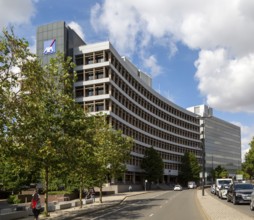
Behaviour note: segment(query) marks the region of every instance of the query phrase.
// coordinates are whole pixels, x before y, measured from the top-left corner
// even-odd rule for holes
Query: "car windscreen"
[[[231,183],[231,180],[221,180],[217,182],[221,185],[226,185]]]
[[[251,184],[237,184],[236,186],[235,184],[235,189],[239,190],[240,189],[244,189],[242,190],[247,189],[253,189],[253,185]]]

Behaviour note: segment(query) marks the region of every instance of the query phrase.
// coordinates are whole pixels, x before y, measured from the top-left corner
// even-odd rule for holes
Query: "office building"
[[[212,169],[218,167],[219,165],[224,168],[228,171],[230,176],[234,176],[236,173],[236,171],[241,169],[241,131],[239,127],[231,123],[225,121],[213,116],[213,109],[205,105],[200,105],[198,106],[191,107],[187,109],[196,114],[200,116],[201,122],[201,131],[204,132],[205,150],[205,160],[206,172],[210,173]]]
[[[122,130],[124,135],[132,137],[135,143],[131,153],[131,158],[127,164],[127,171],[120,181],[124,183],[141,183],[144,181],[143,176],[143,172],[140,165],[146,149],[151,146],[155,148],[163,160],[164,164],[164,177],[163,182],[176,181],[180,169],[182,156],[187,152],[193,152],[201,165],[202,158],[202,147],[200,137],[200,120],[196,114],[181,107],[175,104],[159,94],[152,87],[152,81],[151,77],[140,70],[126,57],[121,57],[110,42],[103,42],[91,44],[86,44],[63,22],[57,22],[52,24],[44,25],[38,28],[37,35],[37,54],[47,63],[50,57],[54,56],[54,52],[59,49],[68,55],[72,56],[73,60],[76,64],[75,70],[77,73],[77,82],[74,84],[75,96],[76,101],[89,113],[94,114],[101,112],[107,114],[109,123],[116,129]],[[56,26],[60,30],[54,30]]]

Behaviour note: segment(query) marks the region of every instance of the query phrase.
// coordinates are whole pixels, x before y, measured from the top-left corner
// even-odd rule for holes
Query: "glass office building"
[[[205,105],[200,105],[198,106],[191,107],[187,109],[199,115],[201,120],[201,130],[202,128],[204,133],[205,149],[205,158],[206,172],[210,173],[212,169],[216,168],[220,165],[228,171],[230,176],[234,176],[236,173],[236,171],[241,169],[241,131],[239,127],[231,123],[225,121],[213,116],[213,109]]]

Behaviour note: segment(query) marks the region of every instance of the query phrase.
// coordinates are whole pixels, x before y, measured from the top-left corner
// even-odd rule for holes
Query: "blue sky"
[[[250,0],[187,0],[123,0],[119,1],[111,0],[90,1],[82,0],[0,0],[0,29],[13,24],[16,35],[26,38],[29,42],[31,50],[35,51],[36,26],[52,22],[64,20],[71,27],[79,33],[86,43],[90,43],[109,40],[121,55],[126,56],[141,70],[151,75],[153,79],[153,88],[162,95],[180,106],[185,108],[205,103],[214,109],[214,116],[235,124],[241,127],[242,143],[242,158],[249,148],[249,144],[254,134],[254,45],[252,39],[254,35],[254,1]]]

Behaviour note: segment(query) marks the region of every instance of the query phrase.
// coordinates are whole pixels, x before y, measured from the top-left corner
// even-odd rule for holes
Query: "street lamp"
[[[205,132],[204,134],[205,130],[205,126],[204,121],[203,119],[203,135],[201,135],[202,145],[202,196],[204,196],[204,192],[205,176]]]
[[[198,116],[196,117],[200,119],[201,121],[202,119],[202,126],[203,128],[200,138],[202,142],[202,196],[204,196],[205,176],[205,120],[206,118],[210,118],[213,117],[209,115],[207,116]]]

